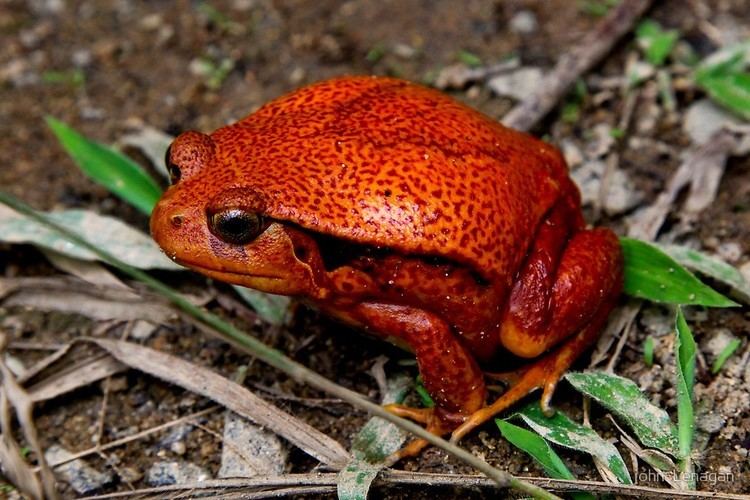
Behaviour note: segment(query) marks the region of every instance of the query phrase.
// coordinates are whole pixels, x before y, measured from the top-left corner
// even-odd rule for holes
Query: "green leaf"
[[[661,450],[674,456],[678,456],[679,452],[677,429],[670,419],[666,411],[652,404],[632,380],[612,374],[596,371],[598,372],[568,373],[565,377],[578,391],[590,397],[625,421],[635,434],[643,445]]]
[[[434,401],[427,390],[424,386],[423,381],[421,375],[418,375],[416,379],[415,390],[421,401],[423,406],[427,408],[431,408],[434,407]]]
[[[640,23],[636,30],[636,40],[643,51],[648,62],[656,66],[661,66],[672,51],[676,42],[679,38],[679,32],[675,30],[663,30],[660,24],[650,19],[647,19]]]
[[[71,209],[46,214],[49,218],[86,239],[100,248],[116,255],[131,266],[141,269],[185,270],[164,255],[151,237],[115,218],[98,214],[87,210]],[[90,261],[99,259],[96,254],[70,241],[56,231],[4,206],[0,206],[0,241],[8,243],[27,243],[57,252],[73,258]]]
[[[746,120],[750,120],[750,74],[742,73],[744,74],[734,74],[713,78],[703,78],[698,82],[714,101],[740,116]]]
[[[636,239],[621,237],[620,241],[625,260],[624,273],[624,291],[629,295],[657,302],[687,305],[699,305],[713,307],[733,307],[739,305],[701,282],[691,273],[666,254],[651,244]]]
[[[694,429],[693,391],[695,375],[696,355],[696,345],[691,332],[685,320],[682,309],[678,306],[675,324],[677,333],[675,344],[676,370],[676,383],[678,406],[678,421],[679,457],[684,460],[690,456],[692,445]]]
[[[383,461],[402,447],[407,438],[408,434],[394,424],[377,417],[372,417],[363,427],[355,437],[352,444],[352,453],[354,457],[339,474],[337,480],[337,491],[339,500],[365,500],[372,482],[380,471],[385,465]],[[410,377],[404,373],[388,380],[386,393],[383,398],[382,404],[397,403],[402,402],[412,385]]]
[[[561,446],[584,452],[596,457],[606,467],[624,484],[633,484],[621,455],[613,445],[599,436],[593,429],[578,424],[558,410],[553,417],[546,417],[542,412],[538,402],[532,402],[524,408],[518,414],[531,428],[545,439]]]
[[[543,467],[547,475],[552,478],[559,479],[575,480],[576,478],[568,468],[559,456],[545,440],[537,434],[521,427],[515,425],[505,420],[495,419],[495,422],[504,438],[512,444],[529,455]],[[575,500],[595,500],[595,496],[591,494],[582,492],[573,492],[569,495]]]
[[[716,375],[721,369],[728,358],[739,348],[741,344],[741,340],[736,338],[729,342],[728,344],[717,357],[712,366],[711,372]]]
[[[504,438],[512,444],[526,453],[534,459],[542,466],[549,477],[559,479],[568,479],[572,480],[576,478],[570,471],[559,456],[542,437],[535,433],[504,420],[498,419],[494,420]]]
[[[656,245],[662,250],[673,258],[678,262],[688,268],[699,272],[731,287],[740,300],[750,305],[750,284],[736,268],[718,258],[683,246],[675,245]]]
[[[243,300],[253,307],[253,308],[263,320],[273,325],[283,325],[286,320],[291,300],[289,297],[262,292],[237,285],[233,285],[233,287]]]
[[[90,178],[103,186],[147,215],[149,215],[161,195],[161,190],[157,183],[137,164],[124,155],[106,146],[87,139],[62,122],[52,117],[46,117],[47,123],[63,146],[81,170]]]
[[[746,70],[750,64],[750,41],[727,47],[716,52],[704,60],[695,70],[694,77],[696,84],[705,90],[713,100],[746,120],[750,120],[750,73]]]
[[[461,50],[457,55],[458,60],[467,66],[472,67],[478,67],[482,65],[481,59],[475,54],[465,50]]]
[[[653,336],[649,335],[645,340],[643,349],[643,353],[644,363],[649,367],[653,366],[654,346],[654,340]]]

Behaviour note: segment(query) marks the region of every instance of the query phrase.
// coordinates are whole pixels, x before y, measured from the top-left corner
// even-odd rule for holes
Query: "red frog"
[[[555,385],[577,356],[596,340],[622,288],[622,255],[616,235],[606,228],[586,228],[580,205],[580,195],[557,148],[508,128],[439,92],[406,81],[380,77],[343,77],[310,85],[272,101],[244,119],[209,134],[187,131],[175,139],[166,156],[172,182],[151,216],[151,234],[171,259],[212,278],[267,292],[299,297],[335,318],[409,348],[415,355],[424,384],[436,404],[430,409],[390,405],[391,412],[424,423],[430,431],[457,439],[539,387],[543,389],[540,406],[548,413]],[[500,398],[488,404],[484,373],[498,367],[489,363],[502,355],[530,360],[503,378],[511,384]],[[400,452],[402,456],[416,454],[426,443],[417,439]]]

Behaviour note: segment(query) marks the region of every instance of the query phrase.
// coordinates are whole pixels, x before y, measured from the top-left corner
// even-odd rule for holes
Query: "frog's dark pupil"
[[[240,245],[248,243],[257,237],[263,229],[261,219],[257,214],[238,209],[229,209],[214,214],[209,217],[209,225],[212,232],[217,236],[227,243]]]

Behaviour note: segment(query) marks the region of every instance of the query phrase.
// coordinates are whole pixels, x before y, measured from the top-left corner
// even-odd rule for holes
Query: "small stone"
[[[536,16],[532,11],[526,10],[522,10],[515,14],[511,19],[509,24],[511,31],[523,35],[533,34],[538,28],[538,24]]]
[[[726,420],[723,416],[717,413],[709,413],[699,417],[697,421],[697,425],[699,429],[709,434],[714,434],[720,431],[724,427]]]
[[[193,429],[193,426],[184,424],[177,426],[168,434],[159,441],[159,446],[163,448],[167,448],[172,449],[172,445],[180,441],[184,441]]]
[[[573,169],[578,166],[583,162],[583,155],[581,150],[575,143],[575,142],[567,138],[561,141],[560,145],[562,153],[569,167]]]
[[[637,190],[632,180],[623,170],[618,169],[613,172],[608,192],[604,198],[604,210],[610,215],[616,215],[627,211],[637,206],[643,199],[643,193]],[[591,160],[572,171],[571,176],[581,191],[583,205],[591,205],[599,202],[601,180],[606,167],[605,162],[600,160]]]
[[[231,412],[227,412],[225,418],[221,466],[218,477],[251,477],[261,475],[280,475],[285,471],[287,454],[287,449],[277,435]]]
[[[201,467],[195,464],[184,461],[160,461],[153,464],[146,473],[146,482],[152,486],[162,486],[204,481],[210,477],[209,473]]]
[[[148,31],[155,31],[160,28],[163,23],[163,19],[160,13],[152,13],[154,14],[147,15],[140,20],[139,25],[143,30]]]
[[[615,143],[615,139],[612,134],[612,127],[606,123],[600,123],[595,125],[591,131],[592,135],[592,139],[585,145],[585,154],[588,159],[596,159],[604,157],[611,150]]]
[[[700,145],[707,143],[715,133],[719,131],[722,127],[740,127],[743,123],[741,120],[718,106],[708,99],[703,99],[693,103],[685,113],[685,117],[683,123],[683,129],[690,138],[693,143]],[[750,134],[745,134],[743,139],[734,152],[737,155],[745,154],[750,151]]]
[[[71,57],[71,61],[73,65],[79,68],[84,68],[90,65],[93,59],[91,51],[87,49],[80,49],[74,51]]]
[[[4,356],[4,361],[9,370],[17,377],[23,375],[26,369],[22,361],[18,358],[7,353]]]
[[[83,495],[91,494],[112,483],[114,479],[112,472],[103,473],[95,469],[82,459],[77,459],[63,464],[53,468],[56,475],[69,484],[78,494]],[[55,462],[69,458],[73,454],[59,445],[52,445],[45,453],[45,457],[48,462]]]
[[[136,320],[131,331],[128,337],[139,340],[144,340],[149,338],[152,334],[158,327],[157,325],[148,321],[144,320]]]
[[[418,50],[411,46],[407,44],[403,43],[397,43],[392,46],[391,50],[393,54],[400,58],[405,59],[412,59],[418,54]]]
[[[735,338],[731,331],[727,328],[715,328],[706,335],[704,336],[704,340],[701,344],[702,350],[708,354],[713,359],[717,358]]]
[[[187,450],[187,449],[186,445],[184,441],[176,441],[170,444],[170,450],[177,455],[181,456],[185,454]]]
[[[720,244],[717,249],[717,252],[720,258],[728,262],[733,263],[737,262],[742,256],[742,249],[738,242],[726,242]]]
[[[541,69],[534,67],[520,67],[522,68],[494,77],[486,83],[494,93],[500,96],[511,97],[518,100],[522,100],[532,94],[536,89],[542,80],[543,74]]]
[[[644,307],[640,316],[640,323],[648,333],[657,337],[663,336],[668,334],[674,330],[674,318],[667,310],[661,307],[648,305]]]
[[[143,473],[137,469],[130,467],[118,467],[118,475],[123,482],[130,483],[134,483],[138,481],[143,478]]]

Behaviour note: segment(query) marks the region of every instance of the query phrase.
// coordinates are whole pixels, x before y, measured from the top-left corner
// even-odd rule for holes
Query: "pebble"
[[[261,475],[281,475],[286,469],[287,449],[279,437],[275,434],[231,412],[227,412],[225,416],[222,455],[219,477],[251,477]]]
[[[178,442],[182,441],[184,442],[187,437],[193,429],[192,425],[183,424],[177,426],[168,434],[161,439],[158,444],[160,448],[167,448],[171,450],[173,445]]]
[[[509,24],[511,31],[523,35],[533,34],[538,28],[538,24],[536,16],[532,11],[526,10],[521,10],[512,17]]]
[[[203,481],[210,478],[209,473],[203,468],[190,462],[182,461],[160,461],[153,464],[146,473],[146,482],[152,486],[164,486],[168,485],[190,483]]]
[[[693,103],[685,113],[683,124],[683,129],[694,144],[701,145],[707,143],[714,134],[723,127],[728,126],[741,126],[743,123],[740,119],[716,105],[708,99],[703,99]],[[750,152],[750,134],[745,134],[744,138],[734,152],[737,155],[742,155]]]
[[[496,94],[500,96],[511,97],[518,100],[522,100],[532,94],[536,89],[542,80],[543,74],[541,69],[534,67],[522,67],[517,70],[493,77],[487,83],[490,89]]]
[[[638,206],[643,199],[643,193],[637,190],[633,182],[625,171],[618,169],[613,172],[608,192],[604,198],[604,210],[610,215],[620,214]],[[590,205],[598,202],[602,175],[606,167],[603,160],[591,160],[572,171],[571,176],[580,189],[583,205]]]
[[[667,309],[657,306],[645,305],[640,316],[640,323],[648,333],[656,337],[667,335],[674,330],[674,320],[673,316]]]
[[[95,469],[82,459],[78,459],[62,464],[54,468],[55,475],[69,484],[78,494],[83,495],[91,494],[112,483],[114,479],[112,472],[101,472]],[[45,457],[48,462],[54,462],[65,459],[71,456],[71,452],[59,445],[52,445],[45,453]]]
[[[712,360],[714,359],[725,350],[728,345],[736,338],[728,328],[715,328],[708,332],[704,337],[704,339],[701,345],[702,350],[710,356]]]

